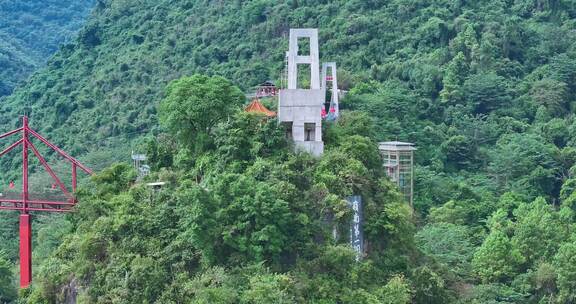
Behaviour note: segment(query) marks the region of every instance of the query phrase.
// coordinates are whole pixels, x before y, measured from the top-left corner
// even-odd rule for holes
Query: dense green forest
[[[73,35],[82,25],[94,3],[94,0],[44,0],[40,1],[0,0],[0,98],[10,94],[16,85],[22,82],[34,71],[45,63],[50,56],[56,52],[60,44],[71,39]]]
[[[98,0],[92,14],[75,41],[64,44],[47,65],[0,104],[0,117],[6,130],[16,126],[18,113],[30,112],[34,126],[98,170],[116,160],[128,159],[131,148],[147,153],[154,173],[147,179],[168,182],[158,193],[136,181],[131,166],[119,162],[99,171],[78,194],[81,202],[76,213],[59,217],[37,216],[35,243],[35,284],[19,295],[21,303],[59,303],[76,297],[79,303],[576,303],[576,165],[576,39],[576,0],[494,0],[288,1]],[[319,27],[322,61],[338,61],[341,84],[347,91],[340,120],[323,128],[327,151],[321,159],[294,153],[275,121],[243,113],[244,91],[266,79],[280,80],[287,48],[287,34],[290,27]],[[413,211],[384,175],[376,142],[391,139],[414,142],[418,146],[414,207]],[[1,214],[0,300],[10,301],[18,297],[13,284],[17,259],[16,218]],[[365,199],[367,255],[359,263],[346,244],[350,211],[343,199],[356,193]],[[0,164],[9,171],[17,165],[3,158]],[[4,173],[3,180],[15,178],[14,173]]]

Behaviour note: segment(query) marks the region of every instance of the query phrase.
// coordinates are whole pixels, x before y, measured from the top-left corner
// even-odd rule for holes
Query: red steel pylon
[[[21,139],[12,144],[4,150],[0,152],[0,157],[4,155],[22,144],[22,194],[18,197],[8,197],[0,196],[0,210],[16,210],[21,212],[20,219],[20,288],[28,288],[32,280],[32,244],[31,240],[32,224],[31,217],[29,212],[34,211],[59,212],[65,212],[72,211],[72,209],[77,202],[73,194],[76,190],[77,186],[77,167],[86,173],[90,175],[94,173],[90,169],[30,128],[29,128],[27,116],[22,116],[22,127],[4,134],[0,135],[0,139],[19,133],[23,134]],[[39,198],[31,198],[29,193],[28,172],[28,161],[29,151],[30,149],[54,181],[55,185],[59,187],[66,200]],[[72,192],[69,191],[49,165],[31,141],[31,138],[36,138],[60,155],[72,165]]]

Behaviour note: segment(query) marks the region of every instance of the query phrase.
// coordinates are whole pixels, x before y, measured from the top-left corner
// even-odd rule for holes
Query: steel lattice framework
[[[92,170],[85,166],[29,127],[27,116],[22,116],[22,127],[0,135],[0,139],[6,138],[19,133],[21,134],[21,138],[0,152],[0,158],[17,147],[22,146],[22,193],[16,197],[10,197],[0,196],[0,210],[15,210],[21,212],[20,217],[20,284],[21,288],[27,288],[30,284],[32,280],[32,262],[31,264],[32,250],[31,241],[32,223],[30,215],[30,211],[61,212],[71,212],[77,201],[74,196],[77,186],[77,169],[79,168],[87,174],[93,174]],[[29,191],[28,168],[29,154],[30,150],[35,155],[49,175],[50,175],[63,195],[63,199],[50,199],[35,197],[31,197]],[[54,151],[71,164],[72,184],[72,191],[70,191],[48,164],[31,140],[35,138]]]

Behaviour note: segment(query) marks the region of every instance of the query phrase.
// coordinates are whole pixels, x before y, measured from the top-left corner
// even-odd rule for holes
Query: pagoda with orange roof
[[[268,117],[274,117],[276,116],[276,112],[271,111],[266,108],[260,101],[257,97],[246,107],[245,111],[251,113],[255,113],[264,115]]]

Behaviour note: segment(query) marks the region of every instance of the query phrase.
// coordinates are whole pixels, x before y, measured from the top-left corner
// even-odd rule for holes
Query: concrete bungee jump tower
[[[324,144],[322,140],[322,108],[324,107],[325,91],[321,86],[320,79],[320,67],[319,54],[318,29],[290,29],[289,50],[287,54],[288,67],[287,84],[287,88],[280,90],[278,112],[278,119],[281,124],[285,126],[287,134],[293,140],[296,150],[307,152],[317,157],[322,155],[324,150]],[[298,68],[303,65],[310,65],[310,88],[299,88],[298,77]],[[299,39],[308,39],[310,48],[308,55],[300,55],[298,43]]]

